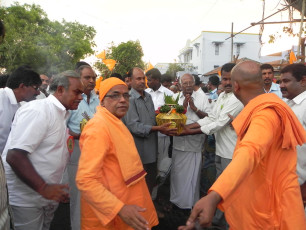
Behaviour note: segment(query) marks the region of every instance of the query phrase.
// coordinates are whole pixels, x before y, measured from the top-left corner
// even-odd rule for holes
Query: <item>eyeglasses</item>
[[[34,90],[39,91],[39,86],[35,86],[31,85],[30,88],[31,86]]]
[[[114,100],[118,100],[121,99],[122,96],[125,100],[129,100],[130,96],[130,94],[126,93],[122,94],[117,94],[109,95],[105,95],[105,97],[108,97]]]

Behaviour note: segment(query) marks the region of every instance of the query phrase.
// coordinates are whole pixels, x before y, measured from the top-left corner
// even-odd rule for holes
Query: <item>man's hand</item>
[[[191,96],[191,94],[187,94],[186,93],[185,98],[183,102],[183,105],[185,109],[187,109]]]
[[[163,134],[167,135],[175,130],[178,130],[175,128],[170,128],[168,127],[172,124],[170,123],[165,123],[159,126],[158,127],[158,131],[162,133]]]
[[[166,135],[172,135],[173,132],[177,131],[177,128],[169,128],[170,124],[171,125],[170,121],[169,123],[165,123],[159,126],[152,126],[151,131],[149,132],[153,132],[158,131]]]
[[[217,205],[221,200],[221,198],[219,194],[213,191],[206,196],[199,200],[195,205],[188,220],[187,221],[186,226],[181,226],[177,229],[182,230],[188,230],[193,229],[197,220],[199,221],[201,227],[209,227],[211,224],[214,215],[216,210]]]
[[[162,133],[169,136],[178,136],[178,132],[177,134],[178,129],[176,128],[169,128],[164,131],[160,133]]]
[[[40,195],[49,200],[53,200],[59,202],[67,202],[69,199],[69,194],[68,192],[69,188],[68,184],[44,184],[40,190],[38,191]]]
[[[190,125],[183,125],[183,129],[181,133],[178,134],[181,136],[188,135],[192,132],[191,131]]]
[[[189,101],[189,105],[191,109],[195,112],[197,111],[197,108],[194,104],[193,98],[190,97]]]
[[[123,221],[128,225],[130,226],[136,230],[149,230],[148,223],[144,218],[144,217],[139,214],[139,212],[143,212],[147,210],[145,209],[135,205],[124,205],[118,214]]]

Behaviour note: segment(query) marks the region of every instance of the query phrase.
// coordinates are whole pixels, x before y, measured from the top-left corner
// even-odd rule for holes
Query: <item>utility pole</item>
[[[302,40],[303,40],[303,42],[305,42],[305,39],[303,39],[302,38],[303,30],[303,24],[305,12],[305,2],[306,0],[303,0],[302,5],[301,19],[300,26],[299,39],[299,43],[297,53],[297,59],[304,60],[305,60],[305,57],[301,58],[301,51],[302,51],[303,54],[304,52],[305,51],[300,49],[304,48],[302,49],[306,49],[305,48],[304,44],[302,45]]]
[[[231,32],[231,62],[235,61],[232,59],[234,59],[233,56],[233,36],[234,38],[233,31],[233,23],[232,21]]]

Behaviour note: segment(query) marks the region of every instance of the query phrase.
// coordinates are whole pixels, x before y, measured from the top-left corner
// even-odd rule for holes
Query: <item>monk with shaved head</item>
[[[306,142],[306,135],[305,131],[292,111],[276,94],[265,94],[263,88],[260,67],[255,61],[245,61],[235,66],[232,71],[232,85],[235,96],[243,103],[245,107],[232,123],[238,137],[236,147],[231,162],[209,190],[208,195],[196,203],[186,225],[179,228],[181,230],[194,228],[197,223],[204,227],[210,226],[215,211],[217,207],[225,212],[226,219],[231,229],[246,229],[250,230],[265,229],[284,229],[288,230],[306,229],[306,224],[296,170],[296,163],[297,159],[296,146]]]
[[[249,61],[245,61],[232,70],[232,85],[235,96],[245,105],[252,99],[257,96],[264,93],[263,84],[264,84],[261,75],[260,65],[255,62]]]

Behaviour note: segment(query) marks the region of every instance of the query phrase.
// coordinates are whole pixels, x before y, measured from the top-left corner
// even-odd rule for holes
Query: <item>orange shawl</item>
[[[290,149],[294,148],[298,145],[301,145],[306,142],[305,130],[294,113],[291,109],[286,103],[281,100],[273,93],[263,94],[257,97],[250,101],[233,122],[233,126],[238,136],[242,138],[247,130],[253,115],[262,110],[269,107],[275,109],[278,114],[281,118],[282,122],[282,131],[283,139],[282,148],[286,149]]]
[[[127,186],[128,187],[136,183],[140,180],[145,177],[146,173],[144,169],[141,161],[136,147],[134,143],[134,139],[127,128],[122,122],[122,121],[109,112],[106,108],[99,106],[97,108],[97,112],[103,111],[103,115],[105,119],[111,128],[108,131],[112,139],[113,145],[116,150],[117,157],[120,167],[122,175]]]

